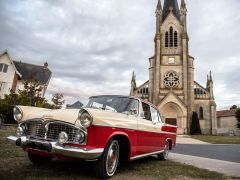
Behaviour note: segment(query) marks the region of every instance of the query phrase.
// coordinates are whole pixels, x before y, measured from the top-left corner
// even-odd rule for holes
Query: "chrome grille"
[[[38,120],[40,121],[30,121],[26,123],[26,135],[32,137],[40,138],[44,138],[45,134],[45,127],[44,129],[42,121]]]
[[[48,125],[47,138],[47,139],[52,140],[56,140],[58,139],[58,135],[62,132],[63,132],[67,133],[68,137],[68,141],[74,141],[75,136],[77,131],[78,131],[78,129],[66,124],[60,123],[51,123]]]
[[[45,124],[44,124],[42,120],[34,120],[23,123],[19,126],[21,126],[25,125],[26,127],[25,135],[31,138],[42,139],[44,139],[50,141],[57,141],[58,137],[61,132],[63,132],[67,133],[68,137],[68,142],[74,142],[74,141],[76,134],[79,130],[79,129],[69,124],[58,122],[52,122]]]

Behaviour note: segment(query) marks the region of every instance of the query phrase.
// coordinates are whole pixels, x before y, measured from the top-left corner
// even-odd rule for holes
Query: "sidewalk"
[[[174,153],[170,153],[169,155],[169,159],[171,160],[185,164],[194,166],[199,168],[206,169],[211,171],[215,171],[225,175],[228,176],[240,177],[240,163],[231,162],[227,161],[218,160],[195,156],[186,155]],[[177,138],[177,144],[211,144],[198,140],[194,139],[187,135],[178,135]]]
[[[195,139],[192,138],[188,135],[178,135],[177,138],[176,142],[178,143],[176,144],[211,144],[206,142],[205,142]]]
[[[199,168],[206,169],[211,171],[215,171],[225,175],[228,176],[240,177],[240,163],[237,163],[219,160],[212,159],[200,157],[193,156],[180,154],[173,153],[169,153],[169,159],[174,161],[194,166]]]

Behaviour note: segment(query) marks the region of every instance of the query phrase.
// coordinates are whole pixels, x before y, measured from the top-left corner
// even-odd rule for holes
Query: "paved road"
[[[176,149],[171,152],[175,153],[189,155],[194,156],[203,157],[207,158],[220,160],[233,162],[240,163],[240,145],[224,145],[204,144],[178,144]]]

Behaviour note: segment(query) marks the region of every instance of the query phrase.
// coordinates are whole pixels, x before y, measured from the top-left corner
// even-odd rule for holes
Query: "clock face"
[[[175,62],[175,58],[171,57],[168,59],[169,64],[174,64]]]

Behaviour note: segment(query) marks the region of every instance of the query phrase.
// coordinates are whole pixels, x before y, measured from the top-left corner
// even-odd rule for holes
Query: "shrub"
[[[193,135],[197,134],[201,134],[201,130],[199,121],[198,114],[195,112],[193,112],[192,117],[191,125],[190,130],[190,134]]]

